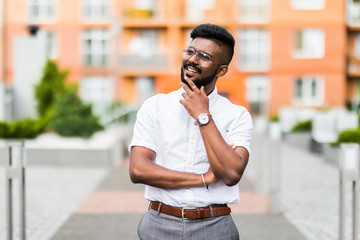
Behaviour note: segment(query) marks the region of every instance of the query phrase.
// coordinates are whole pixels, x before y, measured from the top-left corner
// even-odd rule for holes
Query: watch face
[[[207,114],[202,114],[199,116],[199,120],[200,124],[204,124],[208,123],[209,119],[209,118]]]

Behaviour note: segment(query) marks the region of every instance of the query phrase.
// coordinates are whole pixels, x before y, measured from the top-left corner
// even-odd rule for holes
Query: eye
[[[193,55],[195,52],[195,50],[191,48],[186,48],[184,52],[188,55]]]
[[[204,52],[198,52],[199,57],[203,60],[207,61],[211,61],[211,56],[208,54]]]

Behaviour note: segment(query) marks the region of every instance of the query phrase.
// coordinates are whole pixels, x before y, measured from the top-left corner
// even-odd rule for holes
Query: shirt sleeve
[[[155,98],[153,97],[146,100],[138,111],[136,121],[134,127],[134,131],[133,135],[132,140],[128,148],[129,154],[131,154],[131,148],[134,146],[139,146],[147,148],[154,151],[156,154],[157,150],[157,147],[154,129],[154,124]]]
[[[238,146],[243,147],[250,153],[250,144],[252,136],[253,123],[252,120],[251,116],[248,111],[244,109],[239,115],[236,120],[235,123],[227,135],[227,142],[230,143],[234,144],[234,146]]]

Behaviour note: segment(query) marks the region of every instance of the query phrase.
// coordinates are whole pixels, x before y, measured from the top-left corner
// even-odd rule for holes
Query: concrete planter
[[[293,133],[287,133],[283,135],[283,140],[291,144],[307,150],[309,149],[309,145],[311,140],[311,136],[310,132],[295,132]]]
[[[329,144],[324,144],[323,147],[323,157],[325,161],[336,166],[339,166],[339,161],[340,147],[338,146],[332,146]]]
[[[47,133],[39,136],[35,139],[25,141],[26,159],[26,166],[62,166],[85,167],[100,167],[111,168],[119,165],[127,155],[127,146],[132,134],[132,125],[119,125],[98,133],[88,139],[76,138],[65,138],[51,133]],[[0,166],[5,164],[6,152],[6,140],[0,140]]]

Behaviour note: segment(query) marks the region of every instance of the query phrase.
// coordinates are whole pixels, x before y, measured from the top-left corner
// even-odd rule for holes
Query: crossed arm
[[[205,181],[208,185],[221,179],[226,185],[231,186],[237,184],[240,180],[247,164],[249,156],[248,152],[245,148],[229,146],[222,137],[212,119],[207,125],[199,126],[210,166],[209,170],[204,175]],[[168,169],[154,163],[155,156],[155,152],[147,148],[138,146],[134,146],[131,151],[130,164],[129,168],[131,180],[135,183],[141,183],[155,187],[166,189],[172,189],[185,188],[199,186],[203,186],[202,176],[198,174],[182,172]],[[184,99],[180,100],[181,103],[187,111],[193,118],[197,118],[200,113],[209,112],[209,107],[208,98],[204,88],[198,89],[193,82],[189,82],[190,87],[194,87],[192,92],[185,84],[182,85],[186,92],[182,95]]]

